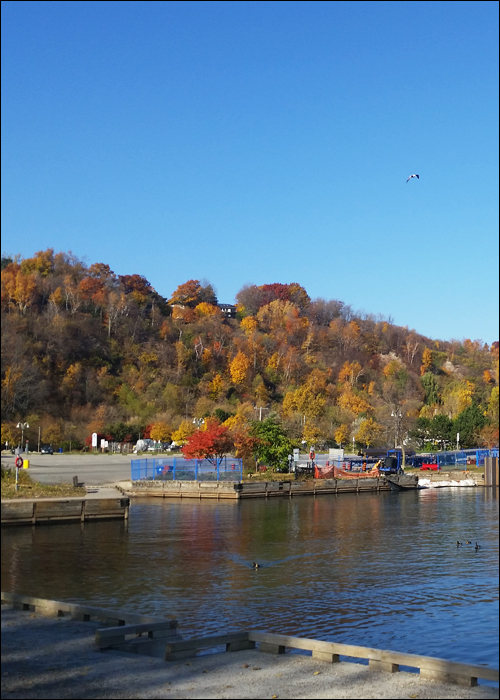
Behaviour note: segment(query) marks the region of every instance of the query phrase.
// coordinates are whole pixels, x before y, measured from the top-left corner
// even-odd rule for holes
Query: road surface
[[[137,459],[137,455],[112,455],[108,454],[70,455],[63,454],[45,455],[30,453],[22,457],[30,462],[29,471],[31,478],[35,481],[46,484],[71,483],[75,475],[86,485],[98,485],[130,480],[131,476],[131,459]],[[4,452],[1,457],[2,465],[9,466],[14,466],[15,456]]]

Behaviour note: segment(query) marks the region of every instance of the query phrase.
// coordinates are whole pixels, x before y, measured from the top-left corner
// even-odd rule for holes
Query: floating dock
[[[251,498],[290,497],[304,495],[313,495],[389,491],[391,487],[385,477],[365,478],[335,479],[313,479],[305,481],[291,481],[233,482],[144,480],[134,481],[128,493],[133,496],[148,496],[168,498],[206,498],[236,500]],[[418,485],[418,477],[414,475],[400,475],[395,478],[405,483],[405,489],[416,489]]]
[[[117,498],[101,497],[77,497],[26,499],[7,499],[1,501],[1,525],[15,525],[24,524],[31,525],[71,521],[85,522],[97,520],[118,519],[128,519],[130,502],[128,497],[117,495]]]

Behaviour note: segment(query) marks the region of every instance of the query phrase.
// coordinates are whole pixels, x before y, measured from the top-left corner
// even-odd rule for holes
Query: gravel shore
[[[447,699],[456,698],[499,698],[499,689],[483,686],[467,688],[424,680],[416,674],[403,672],[392,674],[370,671],[366,665],[352,663],[329,664],[316,661],[309,656],[289,653],[280,656],[267,654],[254,650],[205,655],[187,661],[167,663],[160,659],[114,651],[100,652],[94,647],[94,631],[101,625],[97,622],[81,623],[66,618],[52,619],[2,606],[2,698],[54,698],[77,699],[98,698],[168,698],[174,700],[185,698],[207,699],[212,698],[389,698]]]

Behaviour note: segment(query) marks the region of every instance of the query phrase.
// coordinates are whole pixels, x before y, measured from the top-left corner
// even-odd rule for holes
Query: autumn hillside
[[[325,446],[346,445],[391,445],[403,438],[422,450],[433,438],[452,445],[459,429],[462,445],[498,442],[498,342],[490,347],[479,341],[433,341],[407,328],[367,315],[356,315],[348,305],[338,300],[311,299],[299,284],[273,284],[245,287],[237,295],[237,318],[226,318],[218,307],[213,288],[191,279],[164,299],[141,274],[116,276],[105,263],[86,265],[72,255],[47,250],[27,259],[2,259],[1,288],[2,318],[2,441],[18,444],[17,421],[29,422],[26,433],[33,447],[37,442],[40,425],[43,443],[83,445],[93,431],[119,442],[136,440],[140,434],[166,440],[193,430],[193,419],[214,416],[219,422],[245,429],[257,418],[274,415],[292,441]]]

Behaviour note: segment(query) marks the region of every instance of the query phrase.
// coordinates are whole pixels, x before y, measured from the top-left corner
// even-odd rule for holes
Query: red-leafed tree
[[[215,419],[208,419],[204,430],[197,431],[191,435],[181,449],[185,457],[189,459],[207,459],[212,460],[217,458],[221,459],[225,455],[234,449],[234,442],[227,427],[219,424]]]
[[[274,301],[278,300],[295,304],[299,309],[303,309],[309,306],[311,300],[305,289],[296,283],[286,284],[274,283],[272,284],[265,284],[258,287],[254,285],[246,286],[236,295],[236,299],[241,312],[243,309],[247,315],[253,315],[257,313],[260,308]]]
[[[125,275],[117,277],[126,295],[127,294],[131,294],[134,299],[138,304],[142,304],[146,302],[149,296],[154,290],[151,285],[145,277],[137,274]]]

